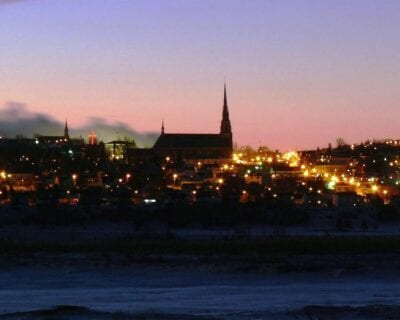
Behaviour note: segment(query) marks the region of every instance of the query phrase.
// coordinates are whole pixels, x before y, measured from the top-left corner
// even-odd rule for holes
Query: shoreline
[[[324,255],[329,254],[387,254],[400,253],[400,236],[355,236],[349,235],[345,237],[339,236],[271,236],[254,239],[246,237],[233,237],[221,239],[211,239],[193,240],[170,237],[132,237],[124,239],[94,239],[90,240],[82,239],[67,240],[63,239],[47,241],[37,240],[0,239],[0,252],[7,253],[29,253],[44,252],[83,253],[87,252],[114,253],[126,253],[150,255],[155,254],[171,254],[216,255],[221,255],[243,256],[255,254],[260,257],[278,254]]]
[[[181,269],[199,268],[220,272],[249,273],[271,273],[275,274],[296,273],[327,273],[337,275],[345,273],[357,273],[364,274],[386,272],[395,273],[400,270],[400,237],[373,238],[289,237],[274,238],[259,240],[199,240],[193,241],[170,239],[135,239],[112,241],[60,242],[46,243],[40,242],[0,241],[0,268],[7,268],[11,266],[43,266],[51,268],[56,268],[66,266],[88,267],[95,266],[116,267],[120,266],[139,267],[145,266],[149,267]]]

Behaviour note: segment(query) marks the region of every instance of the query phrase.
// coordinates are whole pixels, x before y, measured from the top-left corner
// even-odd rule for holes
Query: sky
[[[400,0],[241,0],[136,0],[0,0],[0,114],[9,112],[13,105],[22,106],[14,119],[9,119],[18,131],[22,109],[33,118],[42,115],[60,124],[60,131],[66,118],[72,128],[96,129],[97,123],[121,124],[136,134],[158,133],[163,119],[166,132],[217,133],[219,129],[222,111],[224,81],[226,81],[234,141],[240,145],[265,146],[281,150],[323,147],[341,137],[351,144],[374,138],[399,138],[400,98]]]

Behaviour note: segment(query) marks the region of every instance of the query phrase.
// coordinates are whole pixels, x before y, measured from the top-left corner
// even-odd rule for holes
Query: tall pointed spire
[[[66,119],[65,124],[64,133],[64,137],[65,139],[69,139],[69,131],[67,121]]]
[[[227,99],[226,87],[226,83],[224,83],[224,106],[223,104],[224,109],[224,113],[227,112],[228,112]]]
[[[230,119],[229,120],[229,115],[227,99],[226,87],[226,83],[224,83],[224,97],[223,108],[222,119],[221,123],[220,134],[227,135],[232,135]]]
[[[164,122],[162,119],[161,133],[162,134],[166,133],[165,132],[164,126]]]

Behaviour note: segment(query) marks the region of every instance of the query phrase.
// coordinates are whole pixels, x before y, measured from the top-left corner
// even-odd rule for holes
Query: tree
[[[338,148],[342,147],[347,146],[347,144],[344,139],[345,138],[339,137],[336,139],[337,146]]]

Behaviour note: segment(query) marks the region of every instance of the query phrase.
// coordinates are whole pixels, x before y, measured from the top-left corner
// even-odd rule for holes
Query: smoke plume
[[[30,138],[36,135],[63,135],[64,123],[58,121],[47,114],[30,111],[25,104],[18,102],[7,102],[4,106],[0,108],[0,135],[11,138],[20,135]],[[71,137],[81,137],[86,140],[91,130],[94,130],[99,140],[107,142],[117,139],[133,138],[139,147],[151,147],[154,143],[158,136],[158,133],[152,132],[138,132],[131,128],[128,124],[121,122],[111,122],[99,117],[91,117],[84,126],[78,127],[71,126],[69,122],[69,132]]]

